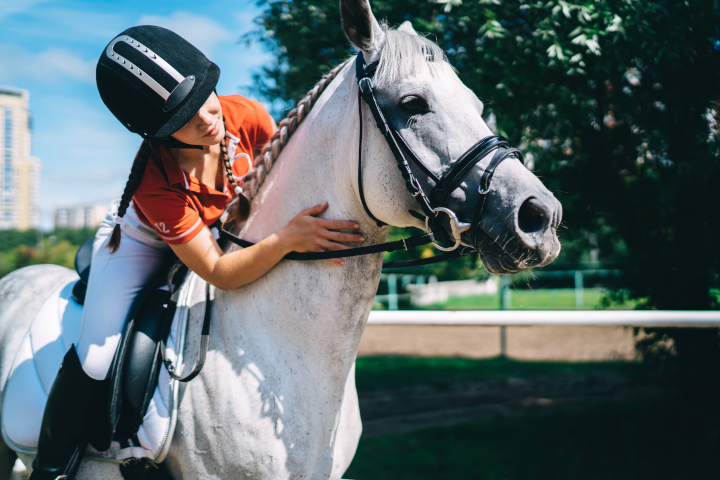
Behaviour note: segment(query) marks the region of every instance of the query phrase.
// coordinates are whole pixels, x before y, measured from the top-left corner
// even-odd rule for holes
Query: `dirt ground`
[[[590,361],[607,360],[633,360],[635,355],[633,329],[628,327],[559,327],[545,326],[523,327],[506,327],[507,357],[526,360]],[[368,325],[365,330],[359,349],[358,356],[387,355],[406,355],[411,356],[484,358],[498,356],[501,351],[501,327],[451,326],[410,326]]]

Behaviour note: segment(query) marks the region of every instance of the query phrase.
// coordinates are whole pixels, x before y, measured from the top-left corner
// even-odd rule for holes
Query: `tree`
[[[624,293],[641,300],[642,308],[697,310],[718,308],[717,296],[711,296],[711,286],[716,285],[720,257],[716,191],[720,182],[720,142],[717,123],[720,115],[720,11],[717,0],[658,1],[602,0],[551,0],[526,3],[514,0],[441,1],[372,1],[374,14],[394,25],[410,19],[418,32],[426,32],[446,50],[461,79],[485,102],[487,112],[495,116],[498,132],[526,150],[534,169],[563,202],[566,231],[564,235],[565,259],[579,259],[587,249],[589,237],[596,238],[603,260],[627,260]],[[275,54],[275,61],[255,77],[259,93],[290,107],[327,70],[352,54],[341,28],[337,2],[259,0],[264,9],[253,37]],[[717,330],[688,331],[670,331],[682,358],[700,357],[696,362],[720,364]],[[695,347],[702,344],[708,346],[699,354]]]

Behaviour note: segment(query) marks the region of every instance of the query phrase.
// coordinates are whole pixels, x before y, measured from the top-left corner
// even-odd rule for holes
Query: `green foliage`
[[[656,1],[600,0],[543,0],[527,2],[516,0],[445,1],[371,0],[374,15],[393,26],[410,19],[418,32],[425,32],[446,50],[462,81],[484,101],[487,118],[496,118],[496,131],[526,151],[530,165],[562,202],[564,210],[563,261],[596,260],[628,262],[620,296],[639,300],[643,308],[691,310],[717,308],[718,302],[708,292],[716,286],[720,257],[716,191],[720,180],[720,89],[720,6],[717,0]],[[287,108],[302,97],[323,73],[352,54],[341,27],[337,2],[314,0],[257,0],[264,13],[257,19],[258,31],[245,38],[257,40],[276,56],[273,62],[255,77],[258,92]],[[707,365],[720,364],[717,331],[705,329],[690,335],[713,352],[680,354],[680,358],[702,357]],[[692,350],[692,342],[676,332],[671,335]]]
[[[43,264],[52,264],[64,266],[68,268],[74,268],[74,261],[79,245],[75,245],[66,240],[58,242],[51,242],[47,240],[43,242],[43,248],[41,249],[34,246],[20,245],[8,251],[0,252],[0,277],[4,276],[13,271],[30,265]]]
[[[567,228],[563,240],[569,251],[564,260],[581,260],[588,250],[591,234],[603,260],[631,260],[636,267],[626,276],[633,296],[648,299],[648,308],[708,309],[711,269],[716,269],[720,255],[714,246],[719,241],[712,191],[720,179],[716,122],[719,107],[717,89],[720,78],[720,12],[715,1],[660,2],[613,0],[568,2],[555,0],[526,3],[518,1],[444,2],[395,0],[371,2],[375,15],[393,25],[411,19],[417,31],[426,32],[445,49],[462,80],[485,101],[487,112],[496,115],[498,132],[526,149],[536,171],[563,202]],[[261,28],[251,35],[275,54],[275,60],[256,77],[258,92],[287,106],[302,97],[323,72],[352,53],[341,29],[337,3],[317,1],[259,0],[265,11],[256,21]]]
[[[22,231],[16,230],[0,230],[0,252],[5,252],[11,250],[16,247],[22,245],[36,245],[38,242],[38,232],[35,230],[26,230]]]
[[[93,237],[96,232],[92,229],[57,229],[52,232],[44,232],[40,238],[36,230],[19,231],[15,230],[0,230],[0,278],[15,270],[26,266],[38,264],[54,264],[64,266],[68,268],[74,268],[74,259],[80,245],[88,239]],[[39,239],[43,248],[38,248]]]

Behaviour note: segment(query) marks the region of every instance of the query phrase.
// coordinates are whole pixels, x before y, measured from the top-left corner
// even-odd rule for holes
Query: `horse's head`
[[[480,140],[493,134],[482,119],[483,103],[460,80],[440,49],[434,42],[417,35],[408,21],[395,31],[379,25],[372,13],[367,0],[340,0],[343,27],[352,44],[362,52],[366,65],[379,60],[373,79],[375,97],[389,125],[397,132],[396,142],[406,158],[416,156],[419,162],[410,161],[410,168],[435,207],[443,206],[457,215],[462,233],[454,232],[463,244],[477,249],[487,270],[495,274],[511,274],[527,268],[546,265],[557,257],[561,248],[556,231],[562,217],[562,207],[555,197],[521,161],[522,154],[511,153],[498,163],[497,149],[479,157],[465,169],[451,168]],[[368,209],[377,218],[392,225],[425,227],[418,214],[423,212],[418,203],[406,190],[405,181],[395,167],[395,157],[378,129],[368,106],[364,105],[363,181],[364,193]],[[437,217],[434,233],[447,244],[453,243],[450,218],[444,212]],[[432,191],[437,184],[446,180],[451,170],[458,176],[444,192]],[[483,174],[491,169],[495,167],[490,183]]]

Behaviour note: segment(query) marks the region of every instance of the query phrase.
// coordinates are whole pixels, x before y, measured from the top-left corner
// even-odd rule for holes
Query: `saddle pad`
[[[82,307],[71,298],[74,281],[61,287],[48,298],[37,314],[16,355],[5,387],[0,420],[3,438],[7,445],[18,453],[35,454],[44,410],[48,395],[64,356],[78,337],[82,318]],[[113,442],[110,449],[105,452],[98,452],[89,446],[86,456],[118,461],[131,457],[146,457],[160,463],[167,453],[174,429],[177,415],[178,383],[170,377],[164,365],[162,364],[157,387],[137,435],[140,444],[121,449],[120,442]],[[191,272],[180,288],[178,301],[167,344],[167,356],[182,369],[182,348],[177,347],[184,344],[190,296],[197,281],[203,281]]]

